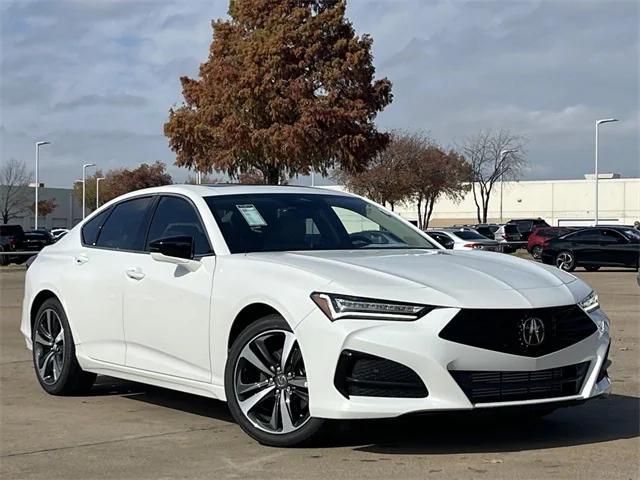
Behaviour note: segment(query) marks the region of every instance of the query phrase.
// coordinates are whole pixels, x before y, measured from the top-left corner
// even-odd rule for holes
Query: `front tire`
[[[274,314],[262,318],[245,329],[234,342],[229,352],[225,372],[225,392],[230,410],[235,420],[246,433],[263,444],[281,447],[295,446],[311,441],[319,432],[325,420],[311,417],[309,411],[309,396],[306,377],[306,370],[299,345],[287,322],[280,315]]]
[[[573,253],[565,250],[558,253],[555,260],[555,265],[560,269],[565,271],[570,272],[574,270],[576,266],[576,262],[575,257]]]
[[[77,361],[75,353],[75,345],[70,327],[63,308],[59,301],[53,297],[43,303],[37,313],[32,332],[33,350],[33,360],[36,376],[43,389],[48,393],[54,395],[65,395],[82,394],[88,392],[96,379],[96,375],[82,370]]]

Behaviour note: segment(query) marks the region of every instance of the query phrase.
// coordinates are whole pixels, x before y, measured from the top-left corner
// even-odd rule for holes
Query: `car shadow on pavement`
[[[168,408],[227,422],[235,423],[225,403],[220,401],[209,398],[154,386],[105,376],[99,376],[91,391],[90,396],[118,395],[128,399]]]
[[[560,409],[541,419],[531,420],[512,415],[507,417],[471,412],[453,412],[406,416],[394,419],[332,422],[325,435],[312,446],[321,448],[350,447],[358,451],[385,454],[435,454],[507,452],[573,446],[640,437],[640,398],[614,394],[603,400],[593,400],[581,405]],[[125,398],[227,422],[235,423],[225,402],[190,394],[109,377],[100,376],[89,395],[118,395]]]
[[[593,400],[582,405],[560,409],[543,418],[535,420],[519,420],[517,416],[503,417],[492,415],[454,414],[403,417],[395,420],[355,422],[342,433],[347,435],[343,439],[357,451],[385,454],[437,454],[511,452],[583,445],[640,437],[640,398],[622,395],[612,395],[603,400]]]

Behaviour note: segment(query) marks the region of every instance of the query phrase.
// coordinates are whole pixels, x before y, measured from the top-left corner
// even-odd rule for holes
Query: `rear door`
[[[515,223],[519,232],[521,237],[520,240],[523,241],[527,241],[529,236],[533,229],[533,220],[516,220]]]
[[[575,255],[577,262],[581,264],[601,264],[604,260],[603,250],[601,246],[601,236],[599,230],[595,228],[585,229],[569,235],[565,239],[571,242],[570,246]]]
[[[116,364],[123,365],[125,358],[125,346],[122,310],[123,306],[123,292],[126,279],[124,269],[132,260],[144,254],[144,238],[154,197],[146,196],[123,201],[100,213],[85,224],[81,230],[82,240],[82,247],[76,252],[74,260],[74,285],[68,289],[68,315],[73,319],[85,352],[93,359]]]
[[[215,260],[204,226],[194,205],[186,198],[175,195],[162,195],[159,200],[149,228],[145,248],[149,252],[149,242],[167,237],[187,235],[194,239],[196,258],[201,264],[197,270],[189,271],[182,266],[156,261],[148,253],[131,259],[123,268],[123,274],[127,275],[124,296],[124,327],[127,346],[126,355],[126,366],[134,368],[209,383],[211,379],[210,350],[210,303]]]

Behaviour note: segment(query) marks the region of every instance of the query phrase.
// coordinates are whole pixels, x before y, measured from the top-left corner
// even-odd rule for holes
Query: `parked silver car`
[[[444,228],[442,229],[428,229],[426,233],[443,246],[448,249],[461,250],[473,250],[496,251],[502,251],[499,242],[487,238],[473,229],[467,228]]]

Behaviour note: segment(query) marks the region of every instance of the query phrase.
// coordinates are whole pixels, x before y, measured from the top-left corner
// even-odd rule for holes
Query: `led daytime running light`
[[[412,304],[407,303],[346,296],[322,293],[314,293],[310,296],[316,304],[331,321],[333,321],[344,318],[394,320],[415,320],[427,313],[433,308],[424,305]]]

